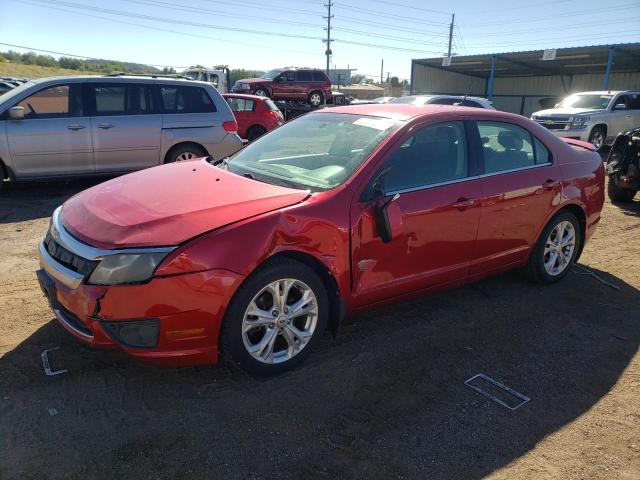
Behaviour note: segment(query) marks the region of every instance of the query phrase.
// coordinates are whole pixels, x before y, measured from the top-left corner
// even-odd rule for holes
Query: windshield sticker
[[[353,122],[353,125],[357,125],[375,129],[381,131],[386,130],[394,125],[394,121],[390,119],[386,118],[377,118],[363,117]]]

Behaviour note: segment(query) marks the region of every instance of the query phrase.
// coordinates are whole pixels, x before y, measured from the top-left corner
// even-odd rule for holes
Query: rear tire
[[[251,374],[259,376],[269,376],[278,374],[295,367],[307,357],[325,331],[328,322],[329,300],[323,283],[316,273],[305,265],[292,259],[282,258],[273,260],[252,274],[237,291],[230,303],[225,314],[220,334],[220,348],[222,356]]]
[[[598,150],[602,149],[605,143],[607,131],[606,132],[606,127],[601,125],[597,125],[592,129],[590,134],[588,138],[588,142],[593,144]]]
[[[197,145],[193,144],[186,144],[184,145],[178,146],[170,151],[166,158],[165,163],[172,163],[182,161],[187,161],[195,158],[204,157],[208,156],[208,153],[201,147]]]
[[[527,264],[522,271],[526,278],[536,283],[549,284],[557,282],[567,274],[575,263],[583,241],[580,223],[574,214],[565,210],[555,215],[547,224],[543,230],[531,253]]]
[[[312,92],[311,92],[308,98],[308,102],[312,107],[316,108],[320,106],[324,103],[324,98],[322,93],[318,91],[314,91]]]
[[[615,203],[620,203],[631,202],[636,194],[637,190],[619,187],[615,182],[615,181],[612,177],[608,177],[608,187],[607,189],[610,200]]]
[[[256,125],[254,125],[247,130],[247,139],[250,143],[251,142],[258,138],[266,133],[267,133],[266,129],[260,126]]]

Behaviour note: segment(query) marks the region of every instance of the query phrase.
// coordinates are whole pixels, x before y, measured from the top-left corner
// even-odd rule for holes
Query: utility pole
[[[452,15],[449,32],[448,52],[448,57],[450,58],[451,56],[453,33],[454,24],[455,14],[452,13]]]
[[[328,0],[328,3],[323,5],[327,8],[327,16],[322,18],[327,19],[327,25],[326,29],[327,33],[327,38],[323,41],[327,43],[327,47],[325,52],[326,56],[326,73],[329,77],[330,63],[330,58],[332,54],[331,45],[332,40],[331,39],[331,19],[334,17],[331,13],[331,8],[333,4],[331,0]]]
[[[384,63],[384,59],[382,59],[381,62],[381,67],[380,80],[380,84],[384,83],[383,82],[383,77]]]

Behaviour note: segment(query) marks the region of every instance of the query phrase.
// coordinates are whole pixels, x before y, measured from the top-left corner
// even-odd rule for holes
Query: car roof
[[[634,92],[630,90],[627,90],[623,91],[592,91],[576,92],[570,95],[580,95],[584,94],[597,95],[616,95],[622,93],[634,93]]]
[[[198,84],[204,86],[212,86],[208,82],[192,80],[188,78],[172,77],[137,75],[79,75],[77,76],[62,76],[46,77],[30,80],[33,84],[65,82],[69,82],[74,83],[86,81],[104,83],[117,83],[121,82],[134,83],[147,83],[151,82],[158,83],[181,83]]]
[[[371,104],[349,105],[337,107],[326,108],[316,111],[319,113],[336,113],[361,115],[391,118],[399,120],[407,120],[422,116],[438,115],[450,113],[463,114],[474,116],[486,116],[507,121],[510,121],[515,118],[524,118],[519,115],[495,110],[483,109],[477,109],[459,106],[429,104],[425,105],[403,104],[389,104]]]

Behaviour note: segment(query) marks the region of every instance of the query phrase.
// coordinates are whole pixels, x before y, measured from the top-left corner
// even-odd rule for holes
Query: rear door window
[[[99,116],[120,115],[138,115],[154,113],[152,96],[149,87],[143,84],[99,84],[90,86],[95,106],[95,115]]]
[[[215,105],[206,90],[202,87],[182,86],[164,85],[160,87],[163,112],[168,114],[183,113],[208,113],[217,111]]]
[[[311,72],[307,71],[298,71],[297,74],[297,81],[308,82],[312,81],[312,77]]]
[[[516,125],[504,122],[478,121],[477,123],[479,134],[481,138],[484,161],[485,173],[495,173],[529,167],[550,162],[550,154],[547,148],[536,139],[536,146],[534,150],[534,139],[530,132]]]
[[[255,101],[247,99],[229,97],[225,99],[233,112],[252,112],[255,107]]]
[[[313,81],[322,82],[324,82],[328,80],[326,76],[323,72],[312,72],[312,75]]]

